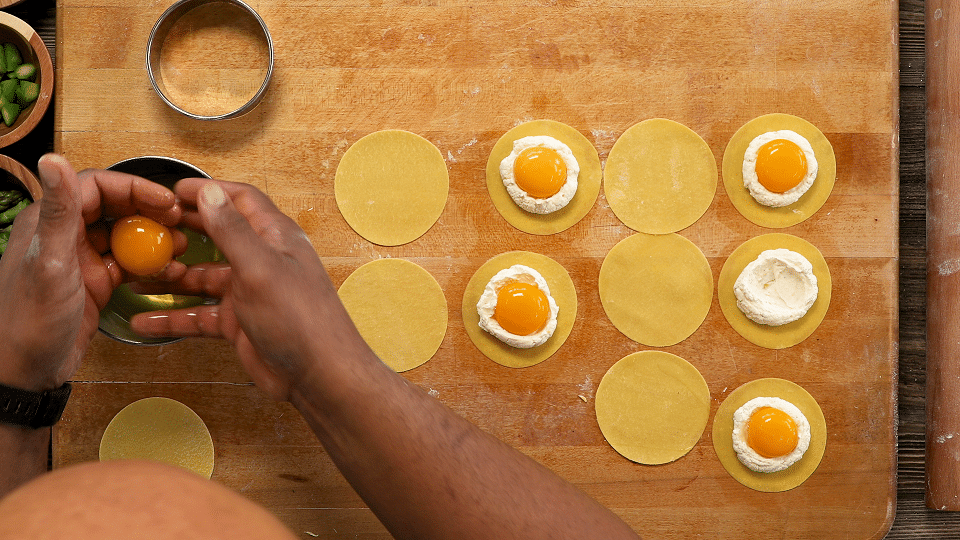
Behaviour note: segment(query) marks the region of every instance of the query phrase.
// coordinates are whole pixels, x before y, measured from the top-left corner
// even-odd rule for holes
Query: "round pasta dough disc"
[[[643,351],[626,356],[611,367],[600,382],[596,393],[595,406],[598,423],[607,442],[624,457],[641,464],[654,465],[672,462],[688,453],[698,442],[706,426],[710,409],[710,394],[707,384],[697,369],[683,358],[661,351]]]
[[[211,435],[201,418],[191,409],[178,401],[161,397],[152,397],[139,400],[126,406],[109,423],[102,437],[99,450],[99,460],[104,461],[118,459],[143,459],[164,462],[182,467],[207,478],[211,477],[214,466],[214,449]]]
[[[632,126],[622,134],[611,149],[604,170],[604,192],[611,209],[624,224],[637,231],[652,234],[664,234],[679,231],[695,223],[705,212],[713,201],[717,185],[717,165],[713,154],[706,142],[692,130],[674,121],[663,119],[649,119]]]
[[[339,210],[349,225],[364,238],[378,245],[393,246],[408,243],[420,237],[430,229],[440,216],[446,203],[449,187],[449,176],[443,157],[433,144],[416,134],[399,130],[388,130],[369,134],[352,145],[343,156],[337,168],[334,184],[335,197]]]
[[[815,399],[801,387],[792,382],[780,379],[770,378],[751,381],[734,390],[721,404],[714,417],[712,436],[714,448],[721,463],[730,475],[740,483],[752,489],[763,492],[781,492],[797,487],[813,474],[821,462],[826,446],[826,424],[824,415]],[[761,473],[753,471],[742,464],[737,457],[732,444],[733,418],[735,411],[750,400],[758,397],[778,397],[795,405],[804,415],[810,424],[811,434],[810,446],[799,461],[785,470],[773,473]]]
[[[550,120],[536,120],[519,125],[505,133],[494,146],[488,159],[486,170],[487,188],[494,206],[507,222],[521,231],[538,235],[548,235],[563,231],[580,221],[594,205],[599,194],[602,178],[602,169],[597,151],[591,143],[575,129],[565,124]],[[526,212],[513,201],[502,181],[499,170],[500,162],[511,153],[514,141],[524,137],[541,135],[553,137],[570,147],[580,167],[577,192],[569,203],[558,211],[543,215]]]
[[[353,272],[338,289],[339,296],[362,337],[382,361],[397,372],[407,371],[421,365],[434,356],[442,342],[447,328],[447,304],[441,287],[427,271],[412,262],[400,259],[380,259],[365,264]]]
[[[792,235],[781,233],[772,233],[750,239],[737,248],[728,258],[722,268],[718,281],[718,298],[721,309],[726,319],[739,334],[752,343],[770,349],[780,349],[790,347],[803,341],[815,331],[825,317],[831,299],[832,283],[830,272],[825,260],[817,248],[805,240]],[[746,266],[753,261],[764,251],[779,248],[788,249],[804,256],[813,265],[813,272],[817,279],[818,295],[813,305],[803,317],[793,322],[779,326],[770,326],[757,323],[746,317],[738,307],[734,289],[735,282]]]
[[[538,364],[553,355],[563,344],[572,330],[577,315],[577,297],[576,290],[568,272],[560,264],[548,257],[540,254],[522,251],[502,253],[492,258],[481,266],[470,279],[464,293],[462,308],[462,315],[466,331],[472,342],[484,355],[503,366],[515,368],[529,367]],[[557,326],[553,335],[542,345],[528,349],[513,348],[480,328],[477,304],[484,289],[489,281],[497,272],[518,264],[527,266],[539,272],[547,282],[551,295],[558,304]]]
[[[727,145],[722,162],[722,172],[724,187],[732,203],[745,218],[758,225],[771,228],[783,228],[798,224],[811,216],[821,208],[831,193],[836,179],[836,158],[831,144],[819,129],[807,121],[795,116],[777,113],[761,116],[750,121],[737,131]],[[818,164],[818,174],[809,190],[796,202],[788,206],[777,208],[764,206],[755,200],[744,185],[742,170],[745,151],[752,140],[761,134],[780,130],[791,130],[806,138],[813,148]]]
[[[713,292],[713,275],[707,259],[696,245],[678,234],[652,235],[637,233],[619,242],[607,255],[602,264],[599,277],[599,294],[605,313],[617,329],[631,339],[647,346],[664,347],[679,343],[694,333],[704,321],[711,305]]]

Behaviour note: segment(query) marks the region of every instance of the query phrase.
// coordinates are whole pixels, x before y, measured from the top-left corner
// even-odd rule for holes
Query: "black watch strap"
[[[29,391],[0,384],[0,423],[13,424],[33,428],[48,427],[54,425],[59,421],[71,392],[70,383],[66,383],[57,389],[42,391]]]

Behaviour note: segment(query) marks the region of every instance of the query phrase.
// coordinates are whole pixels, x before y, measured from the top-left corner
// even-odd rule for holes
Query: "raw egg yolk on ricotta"
[[[174,247],[171,231],[166,227],[148,218],[140,216],[130,216],[116,221],[113,227],[111,237],[111,251],[118,264],[132,274],[144,276],[151,275],[161,271],[169,264],[172,259]]]
[[[520,188],[533,198],[544,199],[552,196],[559,192],[567,180],[567,168],[563,159],[555,149],[538,146],[522,150],[516,160],[514,166],[515,181]]]
[[[758,454],[767,458],[781,457],[791,453],[798,444],[798,436],[796,423],[790,415],[774,407],[766,406],[759,408],[751,415],[747,429],[747,444]]]
[[[807,160],[802,149],[794,142],[784,139],[775,139],[764,144],[759,148],[756,163],[756,172],[759,183],[770,192],[777,193],[783,193],[797,186],[803,179],[807,172]]]
[[[550,307],[546,295],[534,284],[519,282],[513,282],[505,285],[497,291],[497,302],[493,317],[502,328],[513,335],[526,336],[538,331],[546,325],[550,312]]]

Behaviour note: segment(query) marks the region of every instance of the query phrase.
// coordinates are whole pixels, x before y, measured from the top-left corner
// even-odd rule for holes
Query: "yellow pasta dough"
[[[648,346],[663,347],[676,344],[693,334],[703,322],[709,310],[713,293],[713,275],[707,260],[696,245],[678,234],[652,235],[637,233],[619,242],[607,255],[602,264],[599,277],[599,290],[601,302],[605,312],[616,328],[631,339]]]
[[[683,358],[661,351],[643,351],[626,356],[609,369],[598,386],[595,406],[598,423],[606,440],[618,453],[635,462],[651,465],[669,463],[688,453],[697,443],[706,427],[710,408],[710,394],[707,384],[697,369]]]
[[[109,423],[101,439],[99,457],[101,461],[117,459],[144,459],[164,462],[185,468],[207,478],[211,477],[214,466],[214,449],[211,435],[201,418],[187,406],[170,398],[152,397],[139,400],[126,406]]]
[[[522,251],[502,253],[492,258],[480,267],[471,278],[464,293],[462,308],[462,315],[465,329],[471,340],[484,355],[503,366],[517,368],[533,366],[552,356],[563,344],[572,330],[577,315],[577,293],[569,274],[559,263],[544,255]],[[497,272],[517,264],[527,266],[539,272],[547,282],[551,295],[559,306],[556,331],[544,344],[528,349],[522,349],[509,346],[480,328],[477,303],[486,285]]]
[[[739,334],[752,343],[770,349],[782,349],[798,344],[811,335],[823,320],[830,304],[832,285],[830,271],[824,258],[817,248],[805,240],[792,235],[781,233],[772,233],[750,239],[737,248],[725,261],[718,280],[718,298],[721,309],[726,319]],[[744,268],[764,251],[780,248],[788,249],[804,256],[813,265],[813,272],[817,279],[818,291],[817,299],[805,315],[796,321],[779,326],[770,326],[757,323],[746,317],[738,307],[734,289],[734,284]]]
[[[343,217],[356,232],[369,241],[384,246],[394,246],[412,242],[427,232],[439,218],[445,206],[449,189],[449,176],[443,157],[433,144],[416,134],[399,130],[388,130],[369,134],[352,145],[343,156],[338,166],[334,183],[336,202]]]
[[[664,234],[678,231],[690,226],[702,216],[712,203],[717,188],[717,167],[714,155],[704,140],[690,129],[674,121],[657,118],[643,121],[626,130],[612,147],[604,169],[604,192],[611,209],[624,224],[636,231],[653,234]]]
[[[486,179],[488,192],[498,212],[514,227],[529,234],[548,235],[563,231],[580,221],[594,205],[599,194],[602,178],[601,165],[597,151],[591,143],[575,129],[565,124],[550,120],[536,120],[516,126],[501,137],[492,150],[486,166]],[[570,147],[580,167],[577,191],[573,198],[564,208],[548,214],[536,214],[524,211],[512,200],[503,183],[499,170],[500,162],[511,153],[514,141],[524,137],[541,135],[553,137]]]
[[[771,228],[784,228],[800,223],[816,213],[824,204],[832,191],[836,177],[836,159],[831,143],[818,128],[809,122],[796,116],[778,113],[761,116],[752,120],[739,129],[728,143],[722,160],[722,173],[725,189],[732,203],[745,218],[758,225]],[[809,190],[795,203],[779,208],[764,206],[755,200],[744,185],[742,169],[745,151],[752,140],[761,134],[780,130],[791,130],[803,136],[812,146],[818,165],[818,174]]]
[[[341,285],[337,293],[363,338],[380,359],[397,372],[407,371],[423,364],[437,352],[443,340],[447,325],[447,304],[441,287],[427,271],[412,262],[400,259],[380,259],[368,263],[355,270]]]
[[[712,436],[714,448],[721,463],[730,475],[743,485],[755,490],[765,492],[778,492],[792,489],[800,485],[810,477],[818,467],[825,452],[827,432],[825,418],[816,400],[801,387],[792,382],[780,379],[769,378],[751,381],[731,392],[719,407],[714,417]],[[811,434],[809,447],[799,461],[785,470],[772,473],[759,473],[748,468],[739,461],[733,448],[732,438],[734,413],[744,404],[757,397],[778,397],[791,403],[801,411],[810,423]]]

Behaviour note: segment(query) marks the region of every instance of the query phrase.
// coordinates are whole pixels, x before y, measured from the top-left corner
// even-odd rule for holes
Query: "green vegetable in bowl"
[[[39,97],[40,86],[35,81],[37,74],[37,66],[31,63],[23,63],[21,54],[15,45],[11,43],[3,43],[0,47],[0,116],[7,127],[12,126],[18,118],[20,112]]]
[[[8,190],[6,191],[0,191],[0,225],[4,226],[0,231],[0,255],[4,252],[8,243],[13,222],[16,216],[31,203],[30,199],[24,195],[24,193],[18,190]]]

